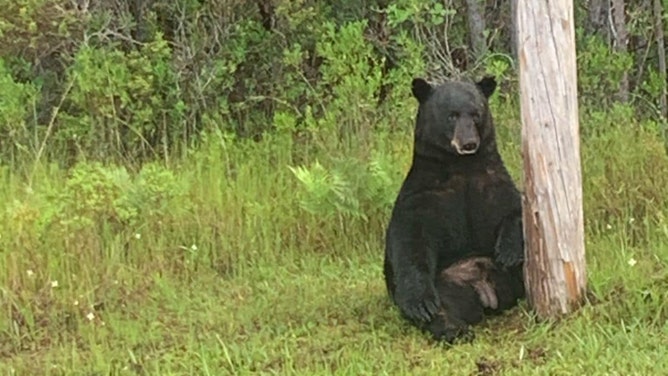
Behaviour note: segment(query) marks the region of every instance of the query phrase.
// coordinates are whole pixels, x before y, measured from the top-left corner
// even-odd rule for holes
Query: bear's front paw
[[[505,268],[510,268],[515,267],[521,265],[524,261],[524,255],[518,252],[512,253],[508,253],[496,252],[495,262]]]
[[[459,320],[455,320],[447,317],[448,316],[442,313],[436,316],[435,316],[433,320],[425,326],[425,329],[432,334],[434,340],[447,343],[452,344],[456,341],[468,342],[474,340],[474,335],[467,324]]]
[[[419,322],[429,322],[437,315],[440,309],[440,300],[434,292],[427,291],[421,294],[409,296],[401,301],[398,304],[402,312],[408,319]]]
[[[521,218],[520,216],[511,218],[505,220],[498,235],[494,249],[495,257],[496,262],[505,267],[512,267],[520,265],[524,262],[524,246],[523,231]]]

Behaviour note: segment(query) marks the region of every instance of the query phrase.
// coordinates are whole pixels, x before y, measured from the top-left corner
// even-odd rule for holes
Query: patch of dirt
[[[477,373],[476,371],[475,375],[480,376],[486,376],[499,375],[501,370],[502,366],[501,362],[492,359],[488,359],[484,357],[482,357],[476,361]]]
[[[513,367],[518,368],[522,365],[520,363],[528,361],[535,365],[540,365],[545,363],[547,356],[547,350],[541,347],[535,347],[537,348],[527,349],[526,356],[523,361],[516,360],[504,362],[500,360],[483,357],[479,358],[476,362],[476,370],[473,375],[480,376],[489,376],[502,375],[504,366],[507,367]]]
[[[539,348],[529,349],[528,352],[528,359],[537,364],[543,364],[545,361],[547,356],[547,352],[544,348],[538,347]]]
[[[548,355],[547,349],[540,347],[535,347],[537,348],[527,349],[525,357],[521,360],[513,360],[510,364],[514,367],[519,368],[522,362],[530,362],[534,365],[541,365],[545,363]]]
[[[495,328],[492,330],[498,330],[501,328],[506,331],[513,332],[520,334],[527,332],[527,316],[523,307],[516,307],[498,316],[489,316],[477,327],[482,328]]]

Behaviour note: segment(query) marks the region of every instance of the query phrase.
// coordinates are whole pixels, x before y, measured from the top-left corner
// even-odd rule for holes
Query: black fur
[[[497,149],[493,121],[488,105],[488,99],[496,89],[496,81],[489,76],[478,82],[451,81],[435,87],[420,79],[413,80],[412,91],[419,104],[415,130],[413,162],[398,195],[387,230],[384,270],[388,293],[407,319],[430,332],[437,338],[451,341],[465,334],[468,326],[482,320],[483,303],[471,282],[462,284],[438,278],[444,270],[463,260],[481,257],[488,259],[492,263],[480,269],[482,274],[490,274],[499,304],[497,308],[486,311],[496,312],[512,307],[524,294],[522,270],[523,256],[523,242],[520,195],[506,169]]]

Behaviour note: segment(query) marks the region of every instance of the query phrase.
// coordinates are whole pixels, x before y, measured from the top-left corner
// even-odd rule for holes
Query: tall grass
[[[668,230],[666,198],[668,194],[668,162],[656,125],[636,122],[624,107],[604,112],[586,112],[582,115],[584,186],[589,283],[593,293],[591,303],[561,323],[536,323],[525,305],[476,329],[476,341],[451,348],[436,345],[403,321],[387,299],[382,278],[383,233],[394,196],[409,165],[412,139],[409,124],[397,124],[398,132],[377,131],[367,144],[345,143],[329,147],[310,147],[290,132],[277,132],[258,142],[239,140],[221,133],[208,134],[202,144],[168,166],[152,163],[135,172],[120,166],[82,162],[69,171],[43,161],[30,173],[8,167],[1,168],[0,202],[4,202],[0,228],[0,373],[22,375],[165,374],[432,374],[436,371],[448,374],[659,374],[667,371],[666,348]],[[521,183],[518,117],[510,105],[494,101],[500,147],[512,175]]]

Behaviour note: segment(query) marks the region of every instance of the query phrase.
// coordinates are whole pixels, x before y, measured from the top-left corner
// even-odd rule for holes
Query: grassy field
[[[668,218],[668,161],[656,124],[637,124],[625,108],[582,114],[588,273],[593,299],[579,311],[558,323],[536,322],[525,303],[502,317],[490,319],[475,329],[476,340],[450,347],[436,344],[404,322],[387,299],[382,277],[383,233],[392,201],[410,160],[411,133],[381,134],[359,148],[318,149],[319,143],[304,144],[281,132],[256,143],[236,141],[215,133],[175,163],[146,165],[140,171],[85,162],[68,171],[44,160],[28,168],[12,166],[0,169],[0,203],[0,375],[131,375],[362,374],[529,375],[643,375],[668,373]],[[519,127],[516,114],[502,113],[497,117],[501,150],[514,177],[520,182]],[[373,192],[358,187],[365,182],[376,182]],[[352,202],[343,196],[351,192],[359,195]],[[311,164],[317,160],[324,166],[319,170]],[[339,187],[328,191],[322,185]]]

